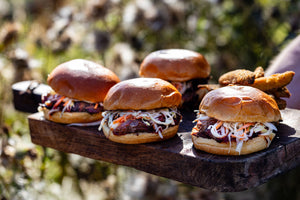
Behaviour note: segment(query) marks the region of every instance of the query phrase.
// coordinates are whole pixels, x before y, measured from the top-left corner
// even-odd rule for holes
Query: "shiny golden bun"
[[[275,101],[270,96],[258,89],[248,86],[226,86],[212,91],[206,94],[203,99],[199,106],[199,111],[206,114],[208,116],[222,121],[237,122],[275,122],[281,120],[281,115],[278,107]]]
[[[82,59],[76,59],[61,64],[56,67],[50,74],[47,80],[49,85],[56,93],[72,98],[84,101],[95,102],[103,102],[106,94],[111,87],[120,81],[118,77],[110,70],[94,62]]]
[[[168,82],[161,79],[155,78],[136,78],[123,81],[115,85],[110,89],[105,98],[103,105],[106,110],[147,110],[168,107],[175,107],[179,105],[181,101],[181,95],[178,91],[173,85]]]
[[[210,66],[206,60],[204,56],[199,53],[190,50],[180,49],[167,49],[165,50],[161,50],[153,52],[146,56],[141,65],[139,73],[141,77],[148,77],[159,78],[170,81],[178,81],[182,82],[197,78],[207,78],[210,74]]]
[[[90,114],[86,112],[64,112],[62,115],[62,112],[56,112],[50,115],[49,114],[49,110],[46,108],[42,108],[42,110],[44,114],[44,118],[50,121],[66,124],[77,123],[87,123],[92,122],[99,121],[103,118],[102,116],[102,112],[101,112],[94,114]]]
[[[137,133],[130,133],[123,135],[114,135],[106,123],[104,126],[103,124],[103,132],[106,137],[107,138],[112,141],[119,143],[128,144],[138,144],[145,143],[156,142],[166,140],[171,138],[175,136],[178,130],[179,125],[173,126],[166,129],[162,132],[163,138],[159,138],[161,137],[158,134],[154,133],[141,132]]]
[[[263,136],[264,135],[260,135],[257,137],[255,137],[243,143],[243,145],[241,149],[241,152],[236,151],[237,144],[236,142],[232,140],[231,143],[231,147],[229,142],[225,143],[220,143],[212,139],[205,138],[192,135],[192,140],[195,148],[209,153],[220,155],[244,155],[256,152],[268,148],[275,135],[273,132],[272,134]],[[268,141],[269,138],[269,143]]]

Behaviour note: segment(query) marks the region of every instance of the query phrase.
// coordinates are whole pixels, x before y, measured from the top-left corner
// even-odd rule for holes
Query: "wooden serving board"
[[[264,183],[273,177],[299,166],[300,162],[300,110],[288,109],[282,111],[283,120],[278,129],[278,134],[268,149],[259,152],[244,156],[221,156],[209,154],[195,149],[192,144],[190,133],[193,126],[194,113],[183,114],[183,120],[178,131],[178,135],[171,139],[166,141],[154,143],[134,145],[119,144],[107,140],[102,132],[99,132],[97,126],[89,127],[72,127],[56,123],[50,122],[44,119],[40,113],[36,113],[29,116],[29,123],[31,138],[33,143],[47,147],[53,148],[64,152],[77,154],[94,159],[131,167],[156,175],[214,191],[227,192],[240,191],[252,188]]]

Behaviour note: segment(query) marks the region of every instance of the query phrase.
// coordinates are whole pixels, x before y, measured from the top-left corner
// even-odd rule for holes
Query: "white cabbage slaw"
[[[99,131],[100,130],[102,129],[104,124],[107,123],[108,126],[112,131],[122,123],[133,116],[136,119],[142,119],[142,122],[146,124],[147,126],[151,126],[152,125],[155,130],[156,133],[159,134],[160,138],[163,138],[162,132],[166,129],[171,125],[175,125],[175,123],[174,119],[177,113],[178,113],[176,108],[166,108],[157,110],[137,111],[133,110],[123,111],[106,111],[102,113],[103,118],[99,127]],[[160,122],[159,118],[163,115],[165,120]],[[159,125],[165,125],[164,129]]]
[[[212,135],[216,138],[222,138],[227,137],[231,148],[231,142],[234,138],[237,145],[235,150],[240,153],[243,146],[243,143],[247,141],[252,137],[254,133],[260,133],[260,135],[266,136],[271,135],[274,131],[278,131],[275,125],[269,122],[262,123],[258,122],[254,123],[240,122],[229,122],[217,121],[215,124],[207,126],[209,130],[210,129]],[[197,119],[193,121],[196,122],[199,120],[203,121],[211,119],[209,117],[204,114],[198,114]],[[267,136],[268,146],[270,145],[271,141]]]

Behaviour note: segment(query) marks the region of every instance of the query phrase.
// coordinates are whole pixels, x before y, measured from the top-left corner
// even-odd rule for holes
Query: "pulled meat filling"
[[[124,135],[127,133],[135,133],[138,135],[139,132],[145,132],[152,133],[156,133],[156,131],[154,127],[151,123],[152,122],[144,119],[140,119],[132,118],[133,119],[129,119],[124,122],[119,124],[114,130],[113,128],[113,134],[116,135]],[[175,117],[173,118],[175,123],[174,125],[169,125],[171,126],[169,127],[178,125],[181,119],[181,115],[177,113]],[[165,119],[164,115],[160,115],[158,119],[159,120],[163,122]],[[164,125],[158,125],[158,126],[161,130],[165,129],[166,126]]]
[[[95,114],[103,111],[104,109],[102,103],[91,103],[83,101],[78,101],[73,99],[67,98],[61,95],[55,94],[48,94],[44,96],[43,96],[41,105],[39,106],[46,108],[50,110],[50,114],[54,114],[53,113],[58,111],[65,112],[86,112],[90,114]]]
[[[229,140],[228,135],[224,135],[223,137],[216,137],[212,134],[210,126],[215,124],[219,121],[218,120],[214,118],[210,118],[207,120],[198,120],[196,126],[196,130],[195,128],[193,129],[198,131],[193,131],[192,134],[198,137],[206,138],[209,139],[213,139],[218,142],[221,143],[225,143],[229,142]],[[248,137],[249,139],[252,138],[256,137],[263,132],[260,131],[259,132],[255,132],[249,137]],[[217,131],[221,136],[221,129],[218,129]],[[232,139],[236,139],[235,138],[231,136],[230,138]]]
[[[205,138],[212,139],[220,143],[229,143],[231,147],[232,142],[236,142],[236,151],[240,153],[244,142],[246,142],[252,138],[260,136],[264,137],[267,141],[269,146],[271,142],[270,138],[277,130],[276,126],[270,122],[227,122],[218,120],[207,116],[204,114],[197,113],[197,119],[193,122],[197,122],[196,126],[192,129],[192,135],[199,137]]]
[[[149,110],[123,110],[115,111],[117,110],[109,111],[104,111],[102,114],[103,118],[99,127],[99,130],[101,130],[105,124],[107,125],[114,135],[124,135],[130,133],[136,133],[137,135],[142,132],[157,134],[163,139],[163,131],[170,127],[175,126],[179,124],[182,118],[181,114],[178,112],[176,107],[172,108],[165,108]]]

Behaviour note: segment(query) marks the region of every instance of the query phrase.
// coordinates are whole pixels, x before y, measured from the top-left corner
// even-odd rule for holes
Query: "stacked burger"
[[[265,93],[258,89],[248,86],[226,86],[209,92],[203,99],[199,107],[198,117],[195,120],[196,124],[193,129],[191,134],[193,143],[195,148],[209,153],[224,155],[241,155],[248,154],[262,150],[268,147],[275,136],[277,129],[275,124],[281,120],[281,114],[275,100]]]
[[[203,55],[199,53],[190,50],[182,49],[165,49],[163,50],[155,51],[146,56],[141,64],[140,68],[139,73],[141,77],[155,78],[159,78],[167,81],[174,85],[182,95],[181,108],[189,108],[193,109],[198,106],[205,93],[203,93],[203,90],[199,90],[198,85],[207,84],[210,77],[210,66]]]
[[[104,107],[106,111],[103,114],[104,117],[98,130],[103,130],[106,137],[110,140],[121,143],[130,144],[135,144],[153,142],[165,140],[174,137],[176,134],[181,120],[181,116],[177,109],[177,108],[181,101],[181,95],[173,85],[166,81],[156,78],[134,78],[136,79],[125,80],[113,86],[109,91],[104,100]]]
[[[49,75],[47,80],[48,84],[53,90],[42,96],[42,102],[38,109],[44,113],[44,117],[48,120],[64,124],[85,123],[98,122],[102,119],[103,101],[109,89],[121,80],[110,70],[94,62],[82,59],[75,59],[58,65]]]

